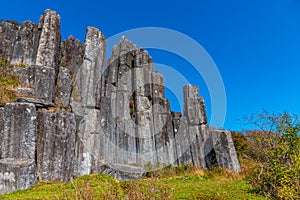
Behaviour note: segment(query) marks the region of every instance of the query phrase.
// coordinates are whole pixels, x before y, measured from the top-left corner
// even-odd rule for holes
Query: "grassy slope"
[[[19,87],[19,83],[16,76],[7,70],[10,66],[9,64],[2,62],[0,62],[0,102],[0,106],[4,106],[7,102],[15,101],[16,95],[17,94],[10,89],[17,87],[18,85]]]
[[[26,97],[26,95],[15,92],[13,89],[19,87],[20,85],[20,83],[17,76],[15,74],[11,73],[11,68],[15,67],[13,66],[22,67],[27,67],[26,65],[22,64],[18,64],[12,65],[6,62],[4,62],[0,61],[0,106],[5,106],[6,103],[15,101],[17,97]]]
[[[30,189],[0,196],[0,199],[231,199],[264,199],[263,197],[253,192],[250,185],[248,185],[246,180],[243,180],[243,177],[235,173],[230,172],[226,170],[215,170],[210,172],[200,169],[193,169],[193,170],[177,173],[171,173],[160,172],[151,178],[146,178],[135,181],[118,181],[111,177],[106,175],[89,175],[78,178],[68,183],[39,183]]]

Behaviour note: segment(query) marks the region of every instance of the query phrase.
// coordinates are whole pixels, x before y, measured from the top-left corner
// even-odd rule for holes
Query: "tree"
[[[287,113],[271,114],[265,111],[262,113],[254,115],[247,119],[253,124],[257,126],[259,130],[253,131],[246,131],[247,139],[249,146],[249,155],[259,163],[259,167],[255,169],[249,178],[250,183],[254,188],[256,190],[271,198],[280,199],[300,199],[300,123],[298,117]]]

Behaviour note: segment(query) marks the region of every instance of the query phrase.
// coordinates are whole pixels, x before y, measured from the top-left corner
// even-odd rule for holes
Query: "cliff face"
[[[140,178],[146,170],[153,170],[169,164],[179,165],[190,164],[206,168],[221,167],[239,171],[240,169],[230,132],[221,130],[215,130],[207,125],[207,121],[204,100],[200,98],[198,88],[191,85],[184,86],[184,114],[171,112],[169,100],[165,98],[164,89],[164,77],[158,72],[154,71],[152,59],[145,50],[137,47],[124,38],[115,46],[106,67],[106,41],[104,35],[96,28],[88,27],[84,44],[72,37],[62,41],[60,30],[60,18],[55,11],[46,10],[40,19],[40,24],[34,24],[28,21],[21,24],[14,22],[4,22],[0,24],[0,60],[15,65],[11,70],[19,79],[22,88],[15,89],[25,95],[14,102],[7,103],[0,111],[0,139],[1,149],[0,172],[0,193],[4,193],[19,189],[28,188],[38,180],[61,181],[68,181],[74,176],[95,173],[107,173],[119,178]],[[24,97],[31,94],[32,98]],[[20,64],[28,66],[21,68]]]

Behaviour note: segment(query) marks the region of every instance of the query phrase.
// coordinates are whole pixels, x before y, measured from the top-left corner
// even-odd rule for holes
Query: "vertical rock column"
[[[36,182],[36,167],[35,162],[36,140],[36,110],[34,104],[24,103],[7,103],[4,109],[4,130],[2,140],[1,151],[2,153],[0,163],[0,194],[7,193],[15,190],[24,189],[28,188]]]
[[[199,91],[197,87],[195,86],[190,85],[186,85],[185,87],[184,85],[184,115],[186,116],[188,124],[188,130],[190,146],[191,153],[193,165],[198,166],[205,166],[204,160],[203,145],[202,141],[205,136],[201,133],[201,125],[206,125],[207,123],[205,108],[203,99],[199,97]]]
[[[132,79],[133,83],[132,94],[133,94],[135,111],[136,119],[135,117],[136,132],[137,140],[138,138],[137,153],[138,163],[144,166],[150,163],[152,165],[156,163],[156,155],[154,139],[153,113],[152,98],[152,94],[147,94],[146,87],[152,84],[151,80],[152,80],[151,74],[153,71],[153,66],[152,59],[149,57],[148,52],[141,49],[136,50],[135,60],[133,68],[133,75]]]
[[[115,121],[111,137],[110,143],[114,153],[115,153],[114,162],[117,163],[126,164],[129,162],[136,163],[136,157],[135,128],[136,124],[134,119],[135,117],[133,113],[135,108],[134,104],[133,85],[133,68],[135,64],[134,61],[136,47],[123,37],[120,43],[117,48],[113,54],[116,54],[117,56],[110,59],[113,69],[117,73],[111,73],[116,77],[109,80],[115,79],[115,94],[115,99],[112,94],[112,100],[115,107],[112,106],[112,114],[111,119]]]
[[[111,107],[110,115],[107,115],[107,121],[111,121],[106,130],[106,136],[107,144],[105,152],[109,152],[108,153],[105,159],[110,163],[133,164],[137,164],[139,153],[137,149],[139,144],[139,138],[137,137],[136,114],[136,95],[134,91],[134,75],[135,59],[137,47],[123,37],[118,45],[114,47],[112,54],[108,62],[106,92],[106,100],[110,102],[110,109]],[[102,103],[101,107],[105,105]]]
[[[55,93],[55,86],[56,76],[55,71],[53,68],[42,66],[32,65],[27,69],[29,85],[30,84],[34,90],[34,94],[40,99],[45,100],[49,102],[53,102],[54,101]]]
[[[13,53],[14,44],[16,39],[16,35],[19,28],[20,27],[18,23],[14,22],[4,22],[0,24],[0,60],[3,61],[10,61]]]
[[[2,154],[2,158],[28,158],[33,159],[35,158],[36,136],[36,114],[35,105],[28,103],[7,103],[5,107],[4,114],[5,123],[4,124],[4,131],[2,139],[2,149],[1,147]]]
[[[58,72],[58,68],[60,60],[60,44],[61,40],[60,23],[60,16],[54,11],[46,10],[44,14],[40,18],[40,22],[38,25],[38,29],[40,29],[40,35],[33,38],[34,42],[36,42],[36,38],[39,38],[38,45],[34,48],[37,49],[33,52],[36,56],[35,61],[35,65],[30,66],[27,71],[28,71],[28,75],[29,83],[34,90],[34,95],[41,99],[46,101],[53,102],[55,95],[55,89],[56,79]]]
[[[58,68],[60,61],[60,54],[61,56],[60,49],[61,38],[60,25],[60,16],[54,11],[50,10],[46,10],[44,14],[40,18],[39,28],[41,29],[41,33],[38,47],[36,61],[36,65],[48,67],[54,69],[57,75],[57,73]]]
[[[20,27],[18,31],[16,33],[16,38],[15,43],[13,46],[13,50],[11,58],[11,64],[21,64],[30,65],[35,64],[36,60],[37,53],[41,32],[38,28],[38,25],[34,24],[34,23],[29,21],[25,21]]]
[[[189,134],[188,131],[188,123],[186,117],[176,117],[176,115],[173,119],[173,124],[175,137],[177,162],[180,165],[192,164],[192,159]]]
[[[4,129],[4,107],[0,107],[0,149],[1,149],[2,144],[2,140]],[[0,150],[0,159],[1,157],[1,153],[2,151]]]
[[[153,107],[153,119],[154,135],[155,147],[157,158],[157,163],[162,164],[173,164],[176,160],[175,140],[173,131],[172,122],[172,118],[170,110],[170,105],[169,100],[165,99],[164,84],[164,80],[163,75],[157,72],[152,72],[152,93],[153,101],[152,99]]]
[[[96,97],[99,92],[96,88],[101,88],[101,78],[104,73],[105,60],[106,54],[106,44],[104,35],[97,29],[92,27],[87,27],[86,36],[84,45],[85,49],[84,57],[82,65],[75,78],[75,82],[71,98],[71,103],[72,109],[75,114],[78,127],[77,138],[77,168],[76,170],[78,175],[91,174],[93,168],[97,168],[99,156],[101,147],[99,145],[101,137],[97,129],[99,121],[99,111],[96,107]]]
[[[73,87],[73,81],[74,83],[76,77],[83,62],[84,54],[84,48],[80,40],[75,40],[73,36],[70,36],[68,39],[61,42],[61,60],[56,85],[56,89],[55,104],[63,108],[70,109],[71,98],[71,94]]]
[[[40,180],[57,181],[68,181],[72,178],[73,174],[74,166],[74,153],[75,143],[76,125],[74,113],[70,113],[61,111],[51,112],[45,110],[38,112],[38,124],[37,129],[38,133],[37,140],[37,162],[38,172]]]

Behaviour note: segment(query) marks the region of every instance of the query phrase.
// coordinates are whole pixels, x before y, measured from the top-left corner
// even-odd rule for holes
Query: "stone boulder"
[[[108,166],[108,165],[103,166],[104,170],[102,172],[103,174],[107,174],[112,176],[119,180],[134,180],[142,178],[145,174],[146,173],[144,169],[144,168],[134,166],[119,164],[112,164]]]

